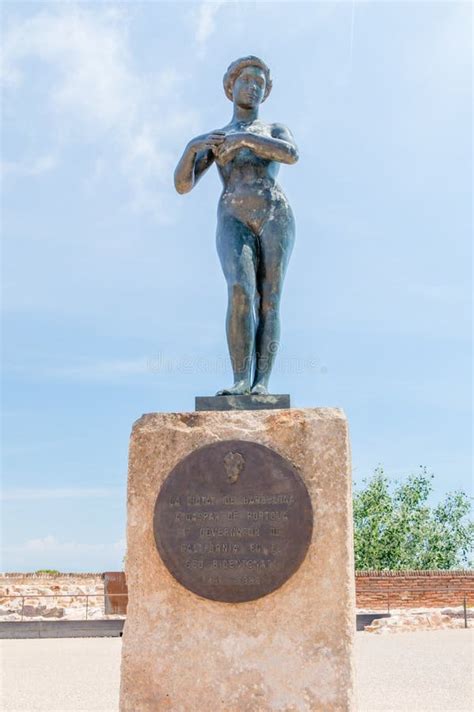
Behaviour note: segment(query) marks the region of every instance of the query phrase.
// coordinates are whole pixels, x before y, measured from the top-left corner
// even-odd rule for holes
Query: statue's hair
[[[267,98],[272,88],[272,81],[270,77],[270,71],[267,65],[258,57],[250,55],[236,60],[230,64],[223,78],[223,84],[225,93],[228,99],[232,101],[233,99],[233,84],[244,67],[251,66],[258,67],[264,72],[266,81],[264,97],[263,96],[262,103]]]

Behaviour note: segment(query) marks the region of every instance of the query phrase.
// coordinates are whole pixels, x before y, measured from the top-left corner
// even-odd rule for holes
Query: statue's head
[[[248,108],[252,108],[263,102],[270,93],[272,86],[272,82],[270,76],[270,70],[262,60],[255,56],[246,56],[238,59],[230,64],[224,76],[223,81],[224,89],[227,97],[239,105]]]

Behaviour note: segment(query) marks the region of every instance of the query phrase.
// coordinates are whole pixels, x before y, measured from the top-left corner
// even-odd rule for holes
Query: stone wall
[[[356,572],[356,604],[359,609],[381,610],[403,608],[433,608],[449,606],[457,607],[462,606],[465,597],[468,606],[474,606],[474,571],[464,571],[378,571]]]
[[[104,578],[102,573],[49,575],[43,574],[8,573],[0,575],[0,620],[6,621],[40,619],[56,619],[61,618],[79,620],[87,618],[95,619],[104,617]]]
[[[86,601],[85,594],[89,594],[87,618],[106,618],[104,606],[104,587],[108,576],[114,583],[114,587],[110,586],[107,613],[124,615],[126,611],[126,591],[125,576],[123,572],[107,573],[44,575],[18,573],[0,574],[0,620],[20,620],[23,603],[22,598],[8,600],[7,596],[24,596],[23,616],[26,620],[34,618],[56,618],[83,619],[86,615]],[[356,573],[356,604],[358,609],[381,611],[392,609],[462,607],[465,595],[468,607],[474,607],[474,571],[414,571],[392,572],[369,571]]]

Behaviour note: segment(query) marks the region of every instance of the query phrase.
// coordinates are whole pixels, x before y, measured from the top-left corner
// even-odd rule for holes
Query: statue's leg
[[[217,231],[217,248],[228,289],[228,306],[226,324],[227,339],[234,377],[234,386],[219,391],[217,395],[225,395],[246,394],[250,392],[254,356],[255,334],[255,318],[254,305],[256,293],[257,239],[254,233],[243,223],[231,216],[223,214],[219,216]]]
[[[273,219],[266,222],[260,237],[260,257],[257,278],[257,286],[260,296],[260,300],[255,348],[256,354],[256,368],[255,375],[252,385],[252,393],[264,394],[268,393],[268,384],[276,355],[279,345],[280,331],[279,307],[285,273],[292,250],[295,236],[295,225],[293,216],[288,206],[284,205],[281,209],[275,210]]]

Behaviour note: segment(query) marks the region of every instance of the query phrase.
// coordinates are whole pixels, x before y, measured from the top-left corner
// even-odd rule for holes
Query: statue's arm
[[[174,181],[175,187],[178,193],[183,194],[189,192],[194,187],[196,183],[203,174],[210,166],[214,159],[211,150],[197,152],[192,146],[188,144],[175,170],[174,177]]]
[[[244,143],[259,156],[266,159],[287,164],[293,164],[298,160],[299,156],[297,147],[293,137],[289,129],[285,126],[281,124],[273,124],[272,129],[272,137],[267,137],[249,133]]]
[[[215,160],[214,149],[221,144],[224,139],[224,132],[216,131],[211,133],[196,137],[190,141],[186,147],[174,173],[174,182],[177,192],[181,194],[189,192],[194,187],[201,176],[205,173]]]
[[[229,135],[216,151],[219,162],[224,165],[235,156],[241,148],[248,148],[253,151],[256,155],[267,160],[290,164],[295,163],[298,159],[298,149],[291,133],[288,128],[280,124],[273,124],[270,137],[243,131],[234,133]]]

